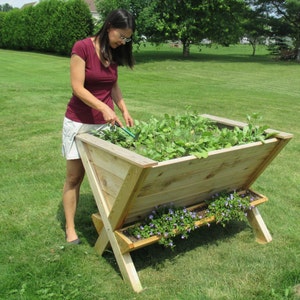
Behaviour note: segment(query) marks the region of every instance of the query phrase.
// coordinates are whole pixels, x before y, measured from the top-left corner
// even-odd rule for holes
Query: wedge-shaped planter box
[[[141,247],[141,243],[135,247],[130,240],[122,235],[122,229],[128,225],[142,220],[157,206],[172,203],[176,206],[187,207],[200,204],[215,194],[222,191],[249,190],[254,182],[289,141],[293,135],[276,130],[276,135],[263,143],[257,142],[209,152],[208,158],[199,159],[194,156],[188,156],[161,162],[152,160],[87,133],[78,135],[76,141],[97,205],[99,213],[93,217],[99,236],[95,246],[98,253],[102,254],[109,242],[113,250],[124,279],[130,283],[135,291],[140,292],[142,288],[129,252]],[[256,207],[248,214],[248,218],[254,230],[257,240],[261,242],[268,242],[272,239]],[[247,124],[209,115],[202,115],[216,122],[219,126],[233,128],[234,126],[243,127]],[[142,242],[143,247],[154,241]],[[262,203],[266,197],[261,195]],[[271,129],[267,132],[275,131]]]

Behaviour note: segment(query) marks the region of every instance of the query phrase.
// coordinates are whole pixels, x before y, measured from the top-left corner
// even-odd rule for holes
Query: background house
[[[98,13],[95,5],[94,0],[84,0],[87,4],[94,19],[95,18],[97,20],[101,19],[100,18],[99,13]]]

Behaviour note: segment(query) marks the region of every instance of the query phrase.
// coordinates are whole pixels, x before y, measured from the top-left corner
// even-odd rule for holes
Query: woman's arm
[[[112,96],[113,100],[121,112],[125,121],[127,127],[128,126],[133,126],[134,124],[134,122],[132,118],[129,113],[122,95],[122,93],[117,82],[116,82],[113,87],[112,90]]]
[[[82,58],[75,54],[72,54],[70,62],[70,69],[71,83],[73,94],[83,101],[87,105],[101,112],[103,115],[104,120],[108,123],[114,124],[114,122],[119,120],[115,113],[111,108],[101,101],[100,101],[90,92],[84,87],[85,75],[85,62]]]

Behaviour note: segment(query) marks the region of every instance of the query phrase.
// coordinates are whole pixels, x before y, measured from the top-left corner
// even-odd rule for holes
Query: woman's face
[[[125,45],[126,43],[131,41],[132,31],[131,29],[125,29],[111,28],[108,30],[108,34],[110,47],[114,49],[122,45]]]

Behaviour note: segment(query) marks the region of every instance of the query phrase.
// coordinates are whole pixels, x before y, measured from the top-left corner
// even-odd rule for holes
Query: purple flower
[[[149,219],[151,220],[155,217],[153,215],[149,215]]]

